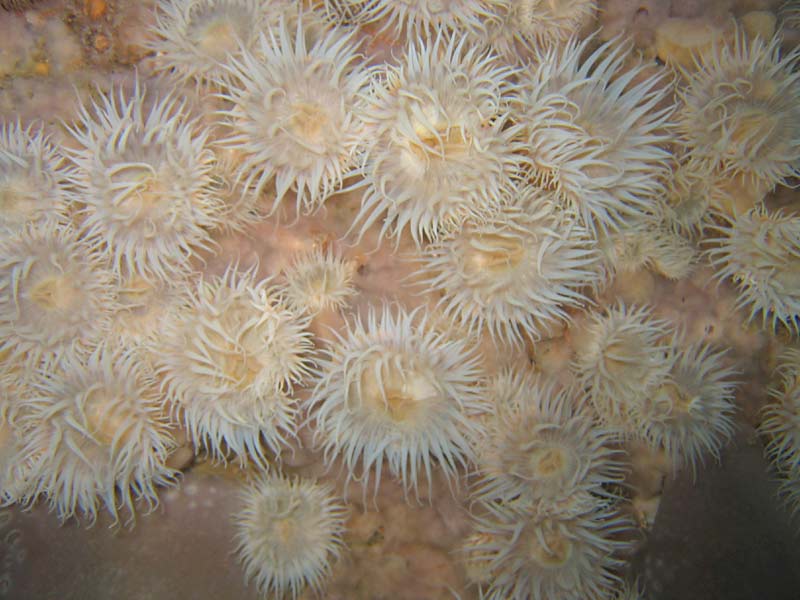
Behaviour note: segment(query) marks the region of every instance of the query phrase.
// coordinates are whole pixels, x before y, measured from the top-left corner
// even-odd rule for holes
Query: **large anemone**
[[[181,414],[195,443],[204,444],[216,459],[225,459],[228,450],[235,452],[240,462],[245,462],[248,455],[262,465],[266,460],[262,442],[276,455],[295,433],[296,403],[290,396],[294,384],[298,383],[310,372],[312,343],[305,328],[309,319],[299,317],[282,305],[266,280],[256,281],[255,268],[239,272],[235,266],[229,268],[222,276],[199,282],[188,303],[189,310],[182,312],[179,318],[167,323],[163,344],[156,349],[157,359],[169,396]]]
[[[0,352],[9,353],[10,358],[22,356],[29,366],[36,366],[39,361],[53,365],[67,353],[86,354],[95,346],[108,327],[110,316],[115,306],[112,275],[105,269],[105,263],[83,243],[72,227],[60,222],[47,221],[39,224],[30,224],[15,233],[0,238]]]
[[[232,106],[223,113],[231,133],[224,141],[225,146],[240,154],[241,162],[237,176],[244,189],[260,194],[268,184],[274,184],[276,193],[273,210],[277,208],[290,190],[296,192],[298,209],[311,211],[321,206],[328,196],[342,189],[344,180],[359,173],[358,160],[365,134],[359,95],[369,82],[369,72],[360,60],[352,34],[344,35],[338,30],[329,30],[312,43],[306,39],[302,19],[298,21],[294,32],[284,18],[278,25],[261,34],[254,50],[242,52],[240,57],[233,59],[229,69],[230,85],[221,97]]]
[[[41,372],[32,384],[32,395],[18,420],[25,437],[24,455],[37,458],[31,472],[34,497],[45,495],[61,521],[82,514],[92,523],[103,506],[116,522],[121,510],[133,518],[136,500],[142,500],[152,507],[158,502],[157,486],[174,484],[177,474],[164,463],[175,443],[162,410],[161,396],[154,376],[138,359],[137,353],[104,345],[97,348],[85,362],[66,356],[55,373]]]
[[[800,256],[800,217],[779,211],[770,213],[763,209],[758,208],[736,217],[727,219],[714,226],[719,236],[705,240],[709,244],[708,256],[716,269],[715,277],[719,279],[732,279],[738,289],[737,307],[749,309],[749,319],[753,320],[760,312],[762,324],[776,329],[779,323],[795,333],[800,332],[800,273],[797,267]]]
[[[797,69],[800,53],[797,49],[782,56],[780,35],[766,41],[757,35],[751,39],[738,31],[732,43],[718,44],[698,59],[698,68],[681,93],[682,103],[677,114],[679,129],[690,159],[710,171],[718,171],[723,177],[741,176],[754,187],[767,190],[800,172],[800,73]]]
[[[573,501],[589,492],[600,495],[607,495],[603,485],[622,480],[624,471],[617,452],[611,446],[615,440],[615,434],[599,425],[589,411],[580,406],[580,399],[554,383],[526,371],[504,371],[494,377],[487,389],[492,401],[493,409],[487,421],[488,436],[480,443],[479,463],[482,474],[474,490],[475,497],[484,501],[529,502],[547,510],[574,511]]]
[[[588,235],[581,226],[557,215],[548,201],[552,194],[538,194],[535,188],[529,187],[522,194],[520,205],[506,205],[483,218],[468,218],[461,227],[447,233],[422,251],[422,284],[426,289],[442,294],[439,304],[447,314],[467,325],[471,331],[488,330],[492,338],[508,343],[521,343],[524,337],[539,339],[557,325],[569,321],[568,308],[585,306],[591,302],[584,292],[597,280],[595,265],[599,257],[590,244]]]
[[[366,493],[374,469],[374,486],[377,493],[385,459],[391,475],[401,478],[404,489],[416,492],[421,478],[430,485],[433,467],[436,463],[450,481],[473,457],[473,444],[481,428],[473,417],[486,408],[481,395],[482,374],[478,354],[467,340],[454,339],[434,328],[424,313],[390,309],[385,305],[381,313],[371,310],[365,322],[356,318],[325,352],[327,356],[319,363],[320,379],[309,402],[316,428],[315,439],[324,450],[327,463],[342,456],[350,479],[360,476]]]
[[[627,220],[647,213],[663,191],[663,181],[668,173],[670,153],[662,147],[668,140],[667,123],[673,108],[661,106],[669,90],[663,81],[663,73],[649,74],[648,68],[641,62],[630,63],[630,45],[614,40],[604,43],[584,58],[592,38],[581,41],[572,38],[566,45],[549,46],[539,51],[536,57],[520,75],[520,92],[516,111],[525,126],[533,177],[540,185],[555,190],[562,204],[579,217],[592,230],[620,229]]]
[[[364,166],[367,185],[358,217],[362,233],[372,224],[383,218],[381,233],[398,235],[407,227],[417,245],[438,236],[442,227],[454,225],[470,215],[481,215],[502,202],[520,168],[518,128],[510,124],[507,103],[512,86],[510,77],[514,69],[501,65],[496,56],[470,44],[468,38],[439,32],[412,41],[399,65],[386,65],[366,100],[365,118],[371,130]]]
[[[85,233],[96,246],[111,255],[114,268],[118,273],[137,272],[152,278],[168,279],[187,270],[189,259],[212,245],[209,231],[218,222],[221,203],[211,192],[211,172],[214,156],[208,145],[209,131],[187,114],[186,103],[171,95],[160,97],[148,93],[137,79],[132,91],[127,92],[121,87],[102,95],[90,104],[81,106],[78,121],[69,128],[79,147],[70,151],[78,168],[71,179],[80,193],[83,206],[80,216]]]

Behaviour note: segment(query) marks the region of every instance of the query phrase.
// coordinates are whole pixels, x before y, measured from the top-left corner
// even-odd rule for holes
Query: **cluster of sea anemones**
[[[0,128],[0,441],[3,502],[48,502],[60,518],[134,515],[139,501],[155,505],[159,487],[174,484],[178,473],[166,465],[179,433],[214,462],[262,471],[243,493],[243,509],[235,518],[239,559],[263,595],[298,597],[306,587],[319,593],[343,549],[345,510],[330,487],[280,474],[283,452],[307,437],[325,465],[378,496],[385,476],[398,480],[406,498],[434,500],[437,479],[468,482],[474,529],[464,549],[476,583],[488,598],[608,597],[620,589],[632,528],[624,515],[626,443],[634,439],[665,455],[674,469],[697,467],[719,453],[734,431],[734,369],[726,352],[687,339],[655,307],[616,300],[614,278],[646,266],[667,279],[684,279],[702,260],[739,287],[739,305],[792,336],[798,333],[800,236],[796,215],[766,208],[762,193],[799,173],[798,52],[781,55],[779,40],[750,39],[742,32],[711,47],[690,72],[642,62],[629,41],[577,36],[594,18],[596,3],[519,0],[258,2],[254,0],[159,0],[147,45],[158,80],[149,81],[144,68],[127,84],[98,90],[63,128],[65,150],[40,126],[9,122]],[[391,240],[407,251],[396,264],[416,271],[400,281],[423,297],[415,309],[385,297],[370,305],[357,284],[362,274],[341,244],[294,244],[289,257],[208,261],[209,255],[243,232],[256,247],[281,239],[258,226],[271,215],[317,220],[328,238]],[[791,497],[796,491],[794,356],[787,353],[762,428]],[[565,346],[563,366],[548,374],[535,356],[546,341]],[[339,328],[315,338],[326,319]],[[372,257],[357,251],[366,274]]]

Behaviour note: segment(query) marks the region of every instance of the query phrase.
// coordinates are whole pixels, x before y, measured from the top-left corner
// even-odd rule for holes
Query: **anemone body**
[[[646,440],[655,447],[664,449],[674,468],[691,467],[693,473],[709,454],[719,461],[721,447],[732,437],[735,430],[733,416],[736,408],[733,402],[736,383],[733,378],[736,371],[724,364],[724,352],[714,351],[707,345],[693,344],[685,347],[678,344],[672,349],[678,356],[672,363],[668,377],[656,388],[641,397],[634,405],[632,415]]]
[[[296,598],[308,587],[321,598],[325,582],[331,572],[332,563],[340,557],[344,549],[343,533],[348,512],[346,507],[334,499],[331,488],[298,478],[289,479],[281,475],[265,474],[245,489],[240,496],[244,507],[235,516],[237,555],[244,566],[246,579],[254,581],[263,597]]]
[[[606,495],[603,484],[622,481],[624,470],[617,454],[609,445],[616,440],[613,433],[599,425],[591,414],[579,407],[580,402],[564,389],[559,389],[554,382],[540,378],[528,371],[504,371],[493,378],[488,387],[493,407],[487,426],[488,437],[480,443],[479,463],[482,474],[474,490],[475,497],[481,501],[527,502],[545,510],[563,513],[576,509],[572,502],[589,494]]]
[[[84,206],[81,212],[82,226],[87,236],[98,248],[110,255],[116,273],[137,272],[151,278],[168,279],[187,271],[189,258],[211,247],[209,231],[218,221],[221,203],[211,192],[211,172],[214,156],[208,145],[209,131],[187,113],[185,103],[170,95],[159,97],[149,93],[137,80],[132,90],[113,89],[88,105],[81,106],[78,121],[70,129],[79,147],[70,153],[78,168],[72,180],[80,193]]]
[[[261,2],[257,0],[161,0],[157,3],[156,20],[152,30],[154,37],[148,45],[151,50],[157,53],[157,65],[160,70],[171,73],[184,81],[206,82],[224,79],[226,72],[226,63],[233,57],[239,56],[243,49],[251,51],[255,48],[259,34],[269,27],[277,25],[281,15],[291,3],[284,1]]]
[[[224,460],[228,449],[237,454],[240,463],[244,463],[248,455],[261,465],[265,462],[264,445],[277,456],[295,433],[296,402],[290,397],[293,386],[310,373],[312,344],[306,326],[309,319],[300,317],[282,305],[269,285],[269,280],[256,281],[255,269],[240,271],[233,265],[220,277],[200,281],[180,317],[169,324],[163,344],[155,350],[169,397],[181,414],[195,444],[204,444],[214,458]]]
[[[355,268],[354,263],[346,260],[329,248],[325,250],[315,246],[312,250],[297,255],[290,266],[283,273],[285,282],[281,289],[289,306],[298,312],[314,315],[324,310],[344,308],[356,292],[353,283]]]
[[[731,44],[717,44],[697,61],[699,67],[681,93],[682,103],[677,114],[677,124],[690,159],[709,171],[717,171],[722,177],[743,176],[753,187],[769,189],[800,172],[800,74],[797,69],[800,50],[794,50],[782,56],[780,35],[766,41],[758,36],[751,39],[738,31]]]
[[[41,362],[52,365],[64,355],[70,353],[87,354],[108,328],[110,316],[114,308],[113,279],[100,258],[81,242],[73,228],[61,222],[47,221],[39,224],[30,224],[15,233],[0,239],[0,352],[8,352],[11,359],[22,358],[32,368]]]
[[[591,246],[589,236],[581,226],[556,216],[547,201],[549,195],[539,198],[534,189],[529,187],[530,207],[506,205],[483,219],[469,218],[459,228],[448,232],[422,251],[422,285],[441,294],[439,304],[446,314],[467,325],[471,332],[487,329],[493,339],[519,345],[526,336],[538,340],[555,325],[570,321],[566,308],[585,306],[591,302],[583,291],[596,280],[595,264],[598,256]]]
[[[758,431],[770,438],[766,448],[766,452],[781,472],[794,473],[795,478],[800,470],[800,349],[788,348],[781,353],[774,377],[778,380],[769,387],[769,395],[773,402],[763,409],[763,419]]]
[[[365,322],[359,319],[349,324],[346,331],[325,351],[327,355],[319,364],[319,381],[309,401],[316,427],[315,440],[324,450],[327,463],[341,455],[348,471],[348,479],[358,478],[363,482],[365,493],[374,469],[374,486],[377,493],[385,458],[390,473],[401,480],[405,490],[418,491],[418,483],[423,475],[429,486],[435,462],[450,481],[456,476],[457,470],[473,458],[473,443],[480,432],[480,426],[472,417],[485,409],[481,396],[482,373],[477,352],[466,340],[454,339],[432,327],[427,316],[418,312],[393,311],[385,305],[381,313],[371,310]]]
[[[158,501],[157,486],[174,485],[177,474],[164,464],[175,443],[162,408],[161,396],[154,375],[138,361],[138,354],[102,345],[97,348],[85,362],[72,357],[65,358],[56,373],[41,372],[32,385],[33,392],[19,421],[25,438],[23,455],[36,458],[31,476],[35,489],[33,497],[45,496],[61,521],[82,514],[92,523],[102,507],[117,521],[121,511],[134,517],[135,501],[142,500],[152,508]]]
[[[231,63],[229,71],[233,81],[222,97],[231,103],[232,109],[224,111],[231,133],[224,143],[242,157],[237,179],[258,196],[272,183],[276,193],[273,210],[277,208],[290,190],[296,192],[298,208],[308,212],[320,207],[327,197],[341,189],[345,179],[360,173],[357,164],[365,132],[358,95],[369,82],[368,72],[360,61],[352,34],[344,35],[336,30],[328,31],[311,44],[306,40],[301,19],[294,30],[283,18],[279,24],[260,36],[254,52],[246,51]]]
[[[399,65],[385,65],[366,99],[365,118],[371,132],[365,156],[364,174],[368,184],[358,218],[362,232],[383,217],[381,236],[388,232],[397,235],[407,227],[418,247],[427,239],[435,239],[442,228],[458,223],[469,215],[480,215],[499,205],[520,169],[518,127],[510,124],[507,103],[512,86],[510,79],[513,69],[500,65],[496,56],[472,45],[467,37],[440,32],[411,41]]]
[[[579,598],[587,600],[601,600],[609,597],[622,584],[616,573],[624,563],[620,556],[630,545],[620,539],[619,534],[631,529],[631,524],[613,509],[595,499],[592,507],[578,514],[547,513],[532,508],[508,507],[500,504],[488,505],[487,515],[477,519],[476,531],[486,536],[486,542],[476,549],[488,563],[494,578],[484,591],[484,597],[493,600],[547,600],[555,598]]]
[[[629,66],[630,46],[611,39],[583,58],[591,38],[581,42],[574,39],[565,44],[543,48],[520,76],[520,91],[515,112],[525,125],[533,177],[541,186],[555,190],[562,204],[580,217],[584,225],[593,230],[620,229],[628,219],[646,214],[663,191],[662,179],[666,179],[670,155],[662,146],[668,139],[666,127],[672,108],[659,108],[669,89],[662,84],[662,74],[649,75],[642,62]]]
[[[0,128],[0,229],[6,228],[16,230],[28,223],[49,219],[64,218],[72,198],[68,185],[71,169],[65,157],[44,132],[42,128],[31,125],[24,127],[18,122],[3,124]]]
[[[749,320],[754,319],[760,312],[762,325],[769,325],[775,330],[780,323],[796,334],[800,329],[800,273],[796,267],[800,258],[800,217],[784,214],[780,211],[769,213],[762,209],[755,209],[714,226],[720,236],[705,240],[712,246],[707,253],[716,270],[715,277],[719,279],[731,279],[738,288],[737,307],[749,310]]]
[[[576,335],[574,359],[571,366],[581,386],[588,391],[590,400],[602,418],[613,425],[621,424],[626,421],[632,404],[661,384],[669,373],[671,365],[670,351],[670,337],[673,332],[666,321],[653,318],[650,309],[646,307],[627,307],[621,303],[608,307],[605,311],[591,315],[590,319]]]

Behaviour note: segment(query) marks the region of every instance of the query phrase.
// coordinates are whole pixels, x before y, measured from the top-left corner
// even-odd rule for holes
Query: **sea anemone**
[[[767,191],[788,178],[800,174],[800,72],[798,68],[800,48],[781,57],[781,39],[777,35],[767,42],[759,36],[750,39],[740,31],[731,43],[715,44],[710,52],[704,53],[698,60],[698,68],[680,94],[682,99],[677,115],[677,124],[690,161],[695,161],[707,171],[718,171],[723,178],[741,174],[754,187],[765,187]]]
[[[84,244],[70,225],[58,222],[49,221],[37,224],[29,224],[17,232],[0,238],[0,352],[9,352],[11,358],[24,356],[29,366],[34,367],[41,361],[51,365],[69,352],[88,353],[107,330],[114,303],[112,276],[105,268],[103,261]]]
[[[665,321],[653,318],[651,309],[644,306],[636,308],[619,303],[608,307],[602,312],[592,314],[575,334],[574,345],[574,358],[571,367],[581,386],[587,390],[592,403],[602,418],[613,425],[619,425],[626,420],[632,403],[657,388],[666,379],[671,367],[670,338],[674,332],[672,327]]]
[[[281,19],[280,24],[260,36],[255,51],[243,51],[240,57],[231,60],[229,75],[234,79],[220,98],[231,103],[231,108],[220,113],[227,118],[231,133],[222,143],[242,156],[237,178],[245,189],[259,196],[269,182],[275,184],[274,212],[290,190],[296,191],[298,212],[302,206],[307,213],[321,206],[328,196],[342,189],[344,180],[360,173],[357,164],[365,134],[359,95],[369,82],[369,72],[360,60],[352,34],[344,35],[337,30],[328,31],[311,45],[305,39],[302,18],[298,21],[293,35],[285,19]]]
[[[500,63],[495,55],[481,50],[465,37],[447,34],[439,30],[434,37],[412,40],[398,67],[386,64],[366,100],[365,118],[372,130],[366,151],[364,171],[368,184],[358,218],[362,233],[379,218],[384,217],[381,236],[390,231],[397,236],[407,225],[416,244],[421,247],[424,238],[435,239],[442,228],[459,222],[469,215],[480,215],[499,204],[512,187],[514,178],[520,171],[519,127],[510,124],[507,100],[513,87],[510,80],[513,69]]]
[[[297,312],[314,315],[324,310],[343,308],[356,293],[353,283],[355,272],[355,263],[344,259],[330,248],[323,250],[318,245],[309,251],[298,254],[293,259],[292,264],[282,273],[285,280],[282,290],[288,305]]]
[[[479,552],[488,559],[493,578],[485,591],[487,600],[548,600],[556,598],[607,599],[622,583],[617,573],[624,564],[620,555],[629,549],[630,544],[621,539],[621,534],[632,529],[631,523],[605,502],[587,499],[590,508],[578,514],[545,513],[532,508],[509,507],[499,504],[487,504],[487,515],[476,518],[476,532],[487,535],[487,540]]]
[[[357,318],[325,352],[327,356],[319,362],[320,379],[308,403],[316,427],[315,442],[320,441],[328,463],[340,455],[344,458],[349,480],[356,477],[356,463],[360,462],[365,495],[371,472],[375,471],[375,494],[380,483],[384,457],[392,475],[401,479],[405,492],[411,489],[418,494],[418,482],[422,469],[430,487],[433,463],[437,463],[450,482],[455,477],[458,466],[464,467],[473,457],[473,444],[481,429],[473,416],[486,410],[481,394],[482,374],[479,354],[468,340],[452,338],[431,326],[428,315],[419,309],[409,312],[384,306],[380,313],[371,309],[365,323]]]
[[[0,506],[5,506],[16,503],[26,503],[33,491],[31,477],[32,460],[23,454],[25,433],[4,415],[0,415]]]
[[[44,494],[62,522],[80,513],[94,523],[101,504],[117,522],[121,509],[134,516],[135,501],[144,500],[151,508],[158,503],[157,486],[175,484],[177,473],[165,466],[167,455],[176,446],[162,409],[161,395],[153,375],[138,359],[138,353],[100,345],[84,363],[73,356],[65,356],[55,372],[41,372],[32,384],[33,392],[19,421],[25,440],[22,456],[37,457],[31,475],[35,487],[34,498]]]
[[[719,461],[720,449],[733,435],[735,428],[733,417],[735,409],[733,398],[737,383],[732,378],[736,373],[735,369],[724,366],[724,352],[712,350],[709,346],[697,343],[685,346],[676,340],[671,351],[677,356],[671,363],[670,373],[661,384],[645,393],[632,405],[632,415],[645,439],[654,447],[663,448],[675,468],[689,465],[695,474],[698,463],[702,464],[704,456],[709,454]]]
[[[200,250],[208,250],[211,243],[209,231],[218,221],[220,202],[211,192],[211,171],[214,155],[207,145],[209,132],[185,112],[185,103],[170,95],[163,97],[149,96],[137,79],[131,94],[121,88],[103,95],[89,106],[81,105],[78,122],[69,129],[80,147],[70,151],[78,168],[72,180],[80,193],[84,207],[81,211],[82,225],[93,244],[110,254],[116,272],[137,272],[147,276],[167,279],[186,271],[189,259]]]
[[[307,586],[320,597],[331,570],[331,566],[341,555],[344,549],[343,535],[348,512],[346,507],[334,499],[330,487],[297,478],[289,479],[281,475],[265,474],[241,493],[243,507],[234,517],[238,558],[244,564],[246,580],[254,580],[260,593],[265,597],[283,598],[289,596],[295,600]]]
[[[622,481],[624,471],[617,452],[609,446],[615,441],[615,435],[597,423],[592,415],[581,408],[579,399],[550,380],[539,378],[529,371],[506,371],[495,376],[487,388],[494,409],[487,423],[488,437],[480,443],[479,463],[482,475],[474,489],[475,498],[483,501],[528,502],[547,510],[557,509],[561,514],[573,509],[572,501],[588,494],[608,495],[603,485]]]
[[[396,36],[404,32],[409,37],[422,37],[436,30],[461,30],[467,28],[480,28],[486,20],[496,18],[496,13],[492,6],[497,0],[452,0],[445,2],[438,0],[372,0],[368,2],[357,2],[359,9],[358,22],[365,23],[378,21],[383,23],[381,30],[393,29]]]
[[[620,229],[628,219],[646,214],[664,190],[662,182],[668,173],[670,154],[663,146],[668,140],[667,126],[673,107],[660,107],[670,90],[663,82],[663,73],[648,74],[649,67],[640,62],[629,65],[631,44],[612,40],[601,45],[582,60],[593,37],[582,41],[573,38],[565,45],[549,46],[540,50],[535,58],[520,75],[520,88],[516,110],[519,120],[524,123],[528,144],[527,150],[532,164],[531,177],[542,186],[556,191],[560,201],[592,230]]]
[[[709,210],[712,199],[712,186],[713,182],[709,181],[708,175],[696,169],[696,164],[690,163],[683,163],[676,166],[674,171],[668,182],[664,205],[664,225],[686,236],[698,236],[703,230],[709,219]]]
[[[749,320],[761,313],[763,327],[769,322],[773,330],[780,324],[797,333],[800,329],[800,275],[796,266],[800,260],[800,217],[784,214],[780,211],[770,213],[761,207],[734,218],[729,218],[713,227],[721,236],[705,240],[710,247],[706,253],[716,269],[715,277],[721,280],[729,278],[736,283],[738,290],[737,306],[741,308],[750,307]]]
[[[72,172],[64,156],[39,126],[29,125],[25,127],[17,122],[0,125],[0,228],[18,229],[28,222],[62,218],[66,213],[71,197],[67,183]]]
[[[797,474],[800,470],[800,348],[787,348],[779,356],[775,376],[778,381],[769,387],[769,395],[774,402],[767,405],[763,411],[763,418],[759,428],[759,432],[769,437],[769,442],[766,447],[766,453],[774,462],[780,471]]]
[[[287,14],[294,3],[284,0],[265,2],[257,0],[160,0],[157,4],[155,14],[155,24],[152,29],[155,38],[148,43],[149,48],[157,54],[157,66],[159,70],[175,73],[183,81],[193,80],[199,82],[218,81],[225,78],[227,63],[243,51],[253,51],[257,44],[258,36],[270,27],[277,25],[282,14]]]
[[[295,433],[296,402],[290,397],[294,385],[310,373],[312,344],[306,328],[308,321],[285,308],[278,300],[268,280],[256,281],[256,268],[240,272],[234,264],[222,276],[199,282],[188,304],[178,319],[169,323],[163,344],[155,350],[168,395],[182,414],[187,428],[196,444],[205,443],[214,458],[225,460],[226,447],[237,454],[242,464],[248,454],[262,465],[266,460],[261,441],[276,455]]]
[[[520,205],[505,205],[483,218],[468,218],[461,228],[446,233],[435,242],[422,250],[421,284],[428,290],[441,293],[439,304],[446,314],[468,325],[470,331],[488,330],[492,337],[505,343],[520,344],[526,334],[535,340],[539,339],[555,325],[569,321],[567,307],[581,307],[591,302],[583,290],[597,279],[595,264],[599,258],[582,226],[557,217],[548,201],[551,194],[541,194],[532,186],[520,193]]]

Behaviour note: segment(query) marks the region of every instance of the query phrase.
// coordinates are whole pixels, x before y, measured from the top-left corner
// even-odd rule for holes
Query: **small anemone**
[[[800,469],[800,348],[787,348],[779,356],[774,378],[778,380],[769,387],[769,395],[772,401],[763,410],[759,432],[768,437],[769,441],[765,449],[766,453],[781,471],[797,473]]]
[[[358,5],[358,23],[382,22],[381,31],[392,30],[397,37],[403,32],[410,37],[421,37],[437,30],[461,30],[471,28],[480,28],[486,20],[496,18],[492,5],[497,2],[484,0],[452,0],[445,2],[438,0],[371,0],[367,2],[358,0],[349,3],[335,2],[333,4],[343,4]]]
[[[324,310],[344,308],[356,293],[353,283],[355,264],[334,253],[330,247],[325,250],[317,246],[310,251],[298,254],[283,274],[285,282],[281,288],[289,306],[298,312],[314,315]]]
[[[400,478],[405,491],[412,490],[416,493],[422,476],[430,486],[434,464],[438,464],[449,482],[455,478],[459,467],[465,467],[474,457],[473,444],[482,429],[473,417],[486,409],[481,392],[483,374],[476,349],[466,340],[452,338],[432,326],[427,315],[417,310],[410,313],[385,306],[380,313],[371,309],[365,322],[357,318],[324,352],[327,356],[319,362],[319,380],[308,403],[315,426],[314,441],[324,449],[326,463],[342,455],[348,472],[348,480],[356,478],[360,469],[365,495],[373,469],[376,495],[385,459],[392,476]]]
[[[242,508],[233,518],[236,529],[237,556],[244,567],[246,580],[254,581],[260,593],[265,597],[297,599],[307,587],[321,598],[326,580],[330,575],[332,565],[342,554],[345,547],[343,538],[348,509],[334,498],[332,489],[311,481],[274,474],[264,474],[241,492]]]
[[[753,320],[760,312],[763,326],[770,325],[774,331],[780,324],[796,334],[800,331],[800,271],[796,268],[800,257],[800,217],[779,212],[770,213],[762,208],[756,208],[740,216],[726,219],[713,226],[720,236],[705,240],[710,247],[706,254],[717,271],[714,276],[719,280],[730,279],[736,284],[738,291],[737,308],[749,308],[749,319]]]

